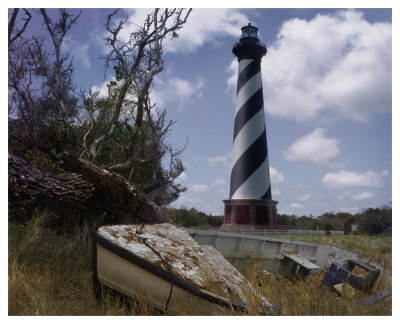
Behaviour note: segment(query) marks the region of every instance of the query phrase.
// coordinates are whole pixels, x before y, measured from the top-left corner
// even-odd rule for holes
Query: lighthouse
[[[257,37],[258,28],[250,24],[242,28],[242,35],[238,43],[234,43],[232,51],[239,61],[234,124],[232,158],[230,184],[230,192],[229,199],[223,201],[225,206],[223,229],[277,229],[277,201],[272,200],[268,156],[267,140],[264,110],[261,71],[261,59],[267,52],[266,46]]]

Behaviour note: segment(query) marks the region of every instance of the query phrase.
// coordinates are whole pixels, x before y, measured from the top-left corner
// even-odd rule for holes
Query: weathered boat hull
[[[181,313],[197,315],[222,315],[231,309],[238,310],[244,310],[244,306],[232,303],[228,299],[221,297],[200,289],[159,266],[155,265],[99,235],[96,231],[92,231],[93,243],[93,261],[94,279],[96,283],[110,288],[131,297],[144,299],[160,310],[164,310],[173,313]]]
[[[329,256],[331,249],[329,246],[265,236],[213,230],[204,230],[198,229],[184,228],[200,245],[210,245],[220,252],[224,257],[229,259],[236,268],[244,272],[250,265],[256,261],[260,263],[261,268],[278,273],[284,276],[288,276],[291,272],[293,262],[285,258],[284,252],[295,252],[315,264],[321,268],[325,267],[329,260]]]
[[[208,230],[192,228],[185,228],[186,232],[201,245],[209,245],[214,247],[238,269],[243,271],[255,261],[259,262],[262,269],[268,270],[286,276],[290,274],[293,262],[286,259],[283,252],[294,252],[312,262],[320,268],[327,268],[333,263],[343,264],[347,259],[357,260],[365,264],[368,264],[381,271],[388,281],[392,282],[392,274],[391,270],[376,262],[368,258],[335,246],[305,242],[274,237],[244,233],[215,230]]]

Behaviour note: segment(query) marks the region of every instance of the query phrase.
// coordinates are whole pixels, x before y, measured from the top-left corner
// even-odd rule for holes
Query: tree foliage
[[[361,212],[354,215],[346,212],[326,212],[317,217],[307,216],[302,216],[298,217],[294,215],[278,214],[278,224],[287,225],[292,229],[307,230],[314,230],[319,229],[328,232],[335,230],[343,231],[344,227],[344,222],[354,217],[358,226],[358,233],[369,234],[391,233],[392,227],[392,208],[389,206],[381,206],[383,207],[369,208]]]
[[[332,230],[333,230],[333,225],[328,221],[326,221],[323,226],[323,230],[324,229],[326,234],[329,235],[330,235]]]
[[[117,21],[117,11],[112,12],[105,23],[108,35],[105,40],[109,50],[104,58],[106,71],[111,69],[114,75],[107,85],[108,93],[104,95],[81,89],[77,94],[73,79],[74,67],[70,49],[65,49],[65,39],[73,26],[79,22],[80,14],[74,16],[64,9],[58,9],[58,15],[50,14],[45,10],[15,9],[9,11],[8,47],[9,85],[9,146],[11,151],[40,169],[60,173],[68,173],[63,167],[63,152],[71,152],[101,168],[110,170],[120,175],[144,192],[158,204],[166,204],[178,198],[180,193],[187,189],[174,181],[185,169],[180,157],[184,147],[176,150],[165,140],[175,122],[168,119],[166,109],[160,109],[150,98],[155,76],[163,70],[164,41],[168,38],[177,38],[179,29],[186,23],[191,10],[179,9],[154,10],[125,40],[121,35],[124,28],[132,30],[127,18]],[[40,17],[43,23],[43,33],[32,35],[28,33],[32,17]]]
[[[168,208],[166,211],[172,222],[186,227],[194,226],[195,227],[215,227],[219,228],[223,222],[223,216],[216,216],[208,215],[194,208],[189,209],[183,208],[178,209],[174,208]]]
[[[387,233],[391,234],[392,230],[392,208],[388,206],[384,206],[376,208],[369,208],[364,211],[357,219],[358,229],[361,232],[369,235]]]

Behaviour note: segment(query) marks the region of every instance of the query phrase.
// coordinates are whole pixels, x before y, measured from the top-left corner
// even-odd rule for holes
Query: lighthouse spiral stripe
[[[237,87],[234,132],[232,159],[232,166],[230,186],[230,199],[271,199],[271,191],[268,158],[266,132],[264,116],[260,61],[253,59],[243,59],[239,61],[239,71]]]

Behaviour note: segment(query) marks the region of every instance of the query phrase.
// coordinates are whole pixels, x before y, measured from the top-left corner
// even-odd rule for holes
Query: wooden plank
[[[294,252],[287,252],[283,251],[282,253],[284,256],[284,257],[288,258],[293,261],[300,265],[300,266],[305,268],[309,270],[313,270],[320,269],[320,267],[319,267],[305,258],[298,254]]]
[[[364,298],[364,299],[353,302],[353,305],[364,303],[369,304],[371,305],[381,301],[388,297],[392,296],[392,291],[391,287],[377,293],[377,294]]]

